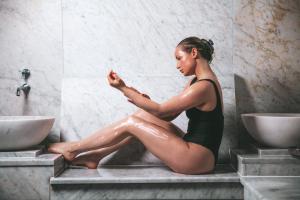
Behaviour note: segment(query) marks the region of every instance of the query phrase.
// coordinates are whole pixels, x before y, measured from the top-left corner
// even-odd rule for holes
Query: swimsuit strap
[[[197,80],[196,77],[192,80],[191,84],[192,84],[199,81],[205,80],[211,82],[213,85],[216,93],[217,99],[217,107],[218,105],[221,109],[221,99],[216,83],[211,79],[201,79]]]

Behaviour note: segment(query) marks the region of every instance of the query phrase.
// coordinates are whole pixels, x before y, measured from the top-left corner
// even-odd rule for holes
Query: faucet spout
[[[31,87],[26,83],[25,82],[22,86],[18,87],[16,92],[16,96],[20,96],[21,90],[24,92],[25,96],[26,97],[27,97],[30,91]]]
[[[29,93],[31,88],[27,83],[27,79],[29,78],[30,74],[30,70],[28,69],[22,69],[24,70],[20,71],[22,74],[22,79],[24,79],[25,83],[19,87],[18,87],[16,92],[16,96],[20,96],[21,91],[23,91],[25,95],[25,97],[26,99]]]
[[[16,96],[20,96],[21,89],[19,88],[21,87],[18,87],[16,92]]]

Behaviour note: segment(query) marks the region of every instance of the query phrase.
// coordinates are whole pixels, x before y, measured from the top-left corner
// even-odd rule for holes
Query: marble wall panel
[[[69,141],[80,139],[85,137],[95,130],[105,126],[134,112],[136,108],[128,104],[122,95],[107,86],[106,77],[109,69],[113,69],[132,86],[147,93],[158,102],[164,101],[181,90],[190,77],[182,77],[176,68],[176,62],[174,56],[174,49],[179,42],[186,37],[191,36],[210,38],[214,41],[216,52],[212,66],[220,80],[223,89],[225,113],[225,129],[220,151],[219,162],[228,162],[228,149],[237,145],[237,134],[235,126],[235,105],[232,54],[232,1],[206,1],[198,0],[188,1],[172,0],[154,1],[123,1],[119,0],[113,1],[77,1],[63,0],[64,67],[64,75],[62,97],[62,122],[61,126],[62,140]],[[173,122],[185,131],[187,127],[187,117],[183,114]]]
[[[44,0],[46,1],[33,0],[25,2],[21,0],[13,0],[7,1],[0,1],[0,91],[1,95],[0,100],[0,115],[50,115],[56,117],[56,121],[52,130],[46,140],[55,141],[59,141],[59,131],[61,83],[63,68],[62,33],[61,12],[61,2],[58,0]],[[28,80],[28,84],[32,87],[27,99],[25,99],[23,92],[19,98],[16,94],[17,87],[21,86],[24,82],[21,78],[20,70],[27,68],[31,70],[31,75]]]
[[[233,51],[233,59],[235,83],[235,90],[237,115],[236,115],[238,126],[240,146],[244,146],[253,140],[247,133],[241,122],[240,113],[261,112],[300,112],[300,89],[297,83],[300,81],[300,69],[299,65],[300,61],[300,2],[296,0],[281,1],[277,0],[271,0],[267,1],[261,0],[241,0],[239,1],[233,1],[234,15],[233,42],[234,46]]]
[[[1,167],[0,174],[0,199],[18,200],[21,199],[37,199],[48,200],[50,199],[49,182],[50,177],[54,176],[52,168],[43,166],[31,166],[21,167],[17,166],[15,167],[10,166],[6,167]]]

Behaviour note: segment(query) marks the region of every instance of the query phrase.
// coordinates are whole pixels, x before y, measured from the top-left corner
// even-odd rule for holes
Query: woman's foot
[[[81,155],[75,158],[71,163],[73,165],[85,166],[89,168],[90,169],[95,169],[97,168],[99,163],[102,158],[102,155],[99,153],[88,153]]]
[[[72,151],[71,152],[71,148],[72,142],[61,142],[59,143],[55,143],[51,144],[48,146],[48,150],[49,152],[62,154],[67,161],[72,161],[76,156],[78,154]]]

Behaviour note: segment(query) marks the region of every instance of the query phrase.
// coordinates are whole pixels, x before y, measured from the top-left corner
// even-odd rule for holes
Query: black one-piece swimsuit
[[[192,80],[191,85],[197,81],[201,81],[205,80],[211,82],[215,89],[217,99],[217,103],[215,108],[211,111],[202,111],[194,107],[186,110],[186,115],[189,119],[188,125],[187,134],[184,135],[183,140],[194,143],[199,144],[211,150],[215,157],[215,166],[218,159],[218,153],[222,138],[224,126],[224,118],[222,110],[221,100],[216,83],[210,79],[203,79],[197,80],[196,77]]]

